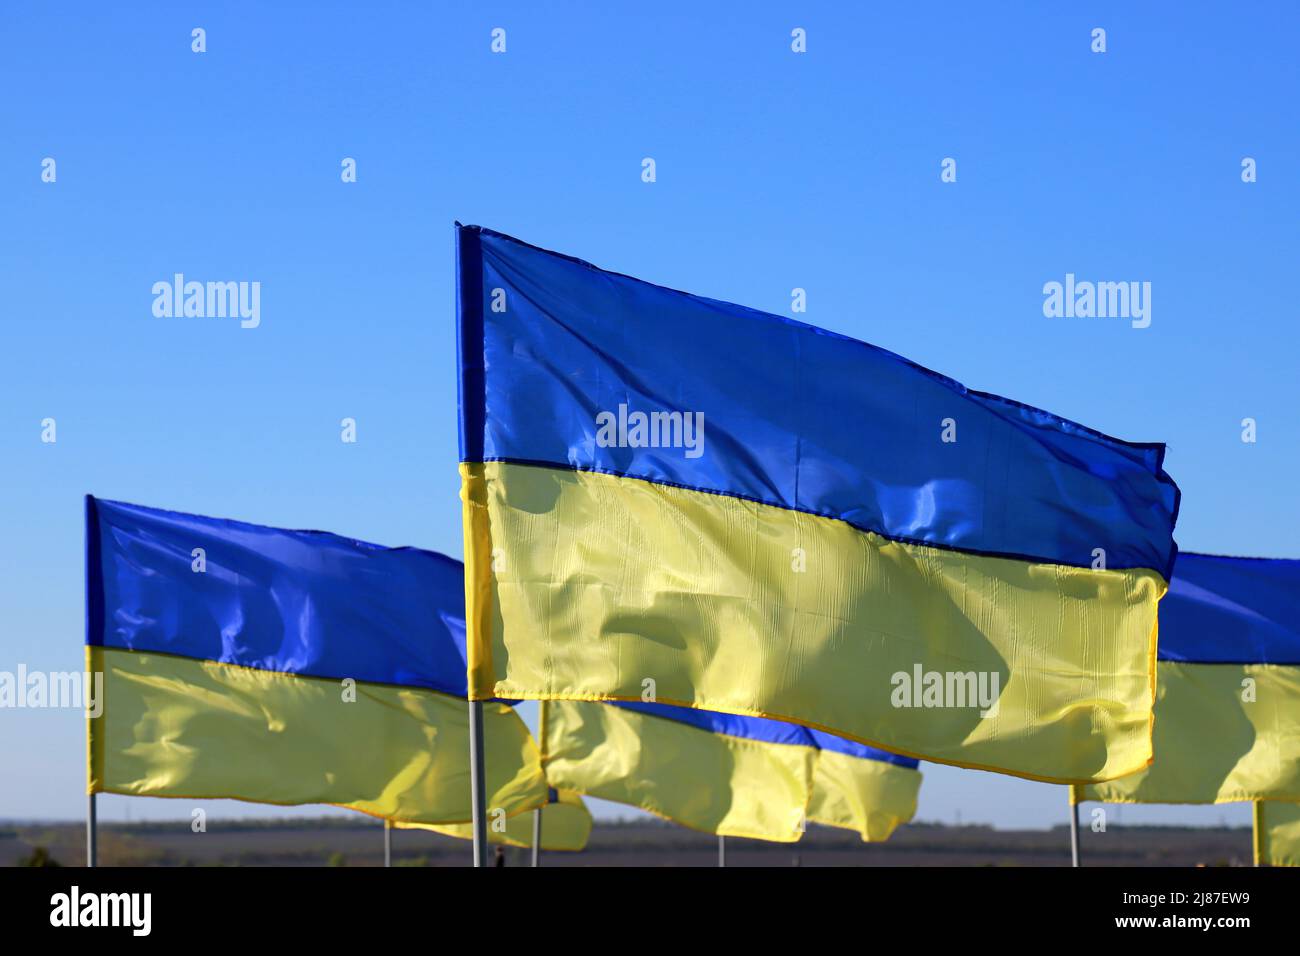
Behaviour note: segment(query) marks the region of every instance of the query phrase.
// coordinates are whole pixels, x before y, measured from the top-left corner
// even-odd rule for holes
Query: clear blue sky
[[[809,321],[892,349],[974,386],[1039,405],[1121,437],[1169,443],[1168,469],[1185,492],[1177,537],[1184,550],[1299,557],[1296,240],[1300,211],[1300,69],[1294,50],[1300,15],[1294,3],[717,4],[225,3],[162,2],[62,13],[49,4],[7,4],[0,20],[0,273],[7,305],[0,359],[0,668],[79,669],[83,655],[82,494],[459,553],[452,220],[477,223],[659,283],[788,315],[792,287],[807,289]],[[71,711],[0,711],[0,817],[75,817],[83,810],[83,719]],[[927,765],[919,817],[1044,827],[1065,818],[1062,788]],[[244,330],[234,320],[154,318],[151,286],[179,271],[194,279],[261,281],[261,327]],[[1082,279],[1152,282],[1152,323],[1043,317],[1043,285],[1070,272]],[[1125,809],[1128,820],[1248,822],[1242,807]],[[170,802],[105,798],[107,819],[187,814]],[[339,441],[342,417],[358,420],[357,444]],[[1258,443],[1241,442],[1241,419],[1258,419]],[[792,28],[807,29],[808,53],[790,52]],[[507,53],[489,52],[492,28],[506,29]],[[1106,28],[1108,52],[1090,52],[1092,28]],[[340,182],[342,158],[356,158],[358,182]],[[939,182],[944,157],[957,159],[957,183]],[[57,444],[40,442],[43,418],[57,419]],[[1245,156],[1258,160],[1258,183],[1240,181]],[[207,53],[191,52],[192,28],[207,29]],[[641,182],[642,158],[656,159],[658,182]],[[41,182],[43,158],[57,160],[57,182]]]

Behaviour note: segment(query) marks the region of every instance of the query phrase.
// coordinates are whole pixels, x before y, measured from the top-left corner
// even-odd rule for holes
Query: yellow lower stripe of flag
[[[639,700],[649,678],[661,703],[788,720],[915,757],[1060,783],[1093,782],[1131,774],[1150,763],[1157,604],[1166,584],[1153,570],[1098,570],[968,554],[888,540],[840,521],[745,500],[599,473],[491,462],[463,464],[470,694],[480,699]],[[936,677],[951,700],[923,701],[923,687]]]
[[[397,821],[459,824],[471,820],[468,707],[465,700],[427,690],[357,682],[351,695],[342,682],[161,654],[90,647],[87,654],[90,671],[104,673],[103,713],[89,721],[89,791],[132,795],[200,799],[229,798],[281,805],[334,804]],[[548,794],[537,746],[523,721],[506,705],[490,702],[483,704],[488,808],[512,816],[544,804]]]
[[[1256,801],[1254,821],[1257,863],[1270,866],[1300,866],[1300,804],[1280,801]]]
[[[1148,770],[1123,778],[1083,788],[1081,799],[1120,803],[1208,804],[1256,800],[1300,801],[1300,665],[1192,663],[1159,661],[1153,744],[1155,761]]]
[[[796,842],[801,836],[817,751],[811,747],[768,743],[709,732],[688,725],[601,703],[558,701],[546,703],[543,747],[547,778],[557,787],[578,791],[586,795],[638,807],[688,827],[708,833],[781,842]]]
[[[853,830],[859,833],[865,842],[887,841],[896,828],[912,819],[916,811],[922,774],[919,770],[823,749],[818,752],[815,768],[812,797],[807,812],[809,822]]]

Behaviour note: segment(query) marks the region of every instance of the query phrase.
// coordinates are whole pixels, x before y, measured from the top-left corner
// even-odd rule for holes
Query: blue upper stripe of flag
[[[728,714],[693,708],[646,702],[615,702],[615,706],[688,725],[709,732],[769,743],[803,746],[838,752],[863,759],[875,760],[913,769],[920,763],[915,759],[894,754],[845,739],[829,733],[774,719]]]
[[[661,288],[473,226],[459,227],[462,460],[501,460],[604,472],[751,500],[838,519],[898,540],[985,554],[1085,567],[1097,565],[1100,551],[1108,568],[1149,568],[1168,577],[1176,550],[1172,536],[1179,490],[1162,468],[1164,445],[1126,442],[1019,402],[976,391],[887,351],[831,332],[740,306]]]
[[[915,769],[919,763],[917,759],[896,754],[863,744],[823,731],[809,728],[809,734],[819,749],[841,753],[862,759],[869,759]]]
[[[1158,659],[1194,663],[1275,664],[1300,665],[1300,560],[1249,558],[1182,553],[1178,557],[1168,592],[1159,605]]]
[[[88,643],[127,650],[158,652],[301,675],[426,688],[462,697],[467,694],[463,570],[460,561],[417,548],[388,548],[317,531],[292,531],[87,497]],[[196,571],[195,549],[202,549],[206,571]]]

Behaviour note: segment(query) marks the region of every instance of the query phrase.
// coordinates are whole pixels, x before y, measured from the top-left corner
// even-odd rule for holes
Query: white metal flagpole
[[[87,867],[97,867],[97,815],[96,794],[91,792],[88,796],[86,830],[86,841]]]
[[[90,702],[90,689],[95,687],[93,663],[92,640],[99,636],[92,633],[94,597],[92,593],[91,564],[92,560],[91,535],[91,522],[95,514],[93,499],[90,495],[85,495],[86,530],[85,555],[85,573],[86,643],[84,648],[85,672],[83,695],[86,706],[86,754],[87,782],[86,867],[97,867],[97,795],[94,788],[95,769],[93,735],[94,721],[91,715]]]
[[[483,711],[481,701],[469,701],[469,705],[473,848],[474,867],[483,867],[487,865],[486,787],[484,766]]]
[[[392,833],[393,827],[390,820],[384,819],[384,845],[383,864],[385,868],[390,868],[392,864]]]
[[[725,837],[722,835],[718,835],[718,867],[726,867],[726,854]]]
[[[540,856],[542,833],[542,808],[538,808],[533,811],[533,827],[532,844],[531,867],[540,867]]]
[[[1079,805],[1075,798],[1074,788],[1072,785],[1067,787],[1067,792],[1069,796],[1071,812],[1070,824],[1072,867],[1080,867]]]
[[[539,807],[533,811],[533,829],[531,867],[539,867],[542,835],[542,814],[543,808]],[[544,769],[546,761],[547,705],[546,700],[538,700],[538,737],[540,744],[540,760]],[[550,790],[548,786],[548,804]]]

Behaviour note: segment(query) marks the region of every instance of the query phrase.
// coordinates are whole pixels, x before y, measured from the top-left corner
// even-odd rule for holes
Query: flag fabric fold
[[[640,708],[611,706],[602,702],[544,701],[540,733],[545,772],[552,785],[575,790],[586,795],[637,807],[695,830],[729,836],[784,842],[800,840],[816,754],[799,728],[790,724],[766,741],[711,731],[685,722],[666,719]],[[727,716],[737,724],[746,719]]]
[[[1024,404],[976,391],[878,348],[801,323],[640,282],[481,228],[458,228],[461,463],[471,697],[638,701],[649,679],[659,702],[733,714],[781,719],[925,759],[1065,783],[1110,779],[1143,768],[1150,759],[1156,609],[1173,561],[1178,490],[1162,468],[1164,446],[1125,442]]]
[[[809,734],[818,749],[814,772],[812,793],[807,813],[809,822],[857,831],[865,842],[882,842],[888,839],[897,827],[910,821],[915,815],[922,776],[917,761],[864,745],[822,731],[808,730]]]
[[[416,548],[386,548],[322,532],[292,531],[87,498],[87,667],[104,675],[104,712],[88,721],[88,784],[90,792],[203,799],[228,798],[276,804],[331,803],[398,821],[453,823],[471,820],[462,564]],[[538,748],[521,719],[503,702],[483,705],[489,806],[511,816],[542,804],[547,797]]]
[[[915,760],[883,752],[785,722],[650,703],[547,701],[540,705],[543,760],[548,780],[588,795],[638,807],[685,826],[708,833],[778,842],[797,842],[809,822],[855,830],[867,842],[883,841],[914,815],[921,776]]]
[[[1300,801],[1300,561],[1219,556],[1184,552],[1179,555],[1169,590],[1161,605],[1153,764],[1147,769],[1131,776],[1079,789],[1078,799],[1125,803],[1205,804],[1252,800]]]

